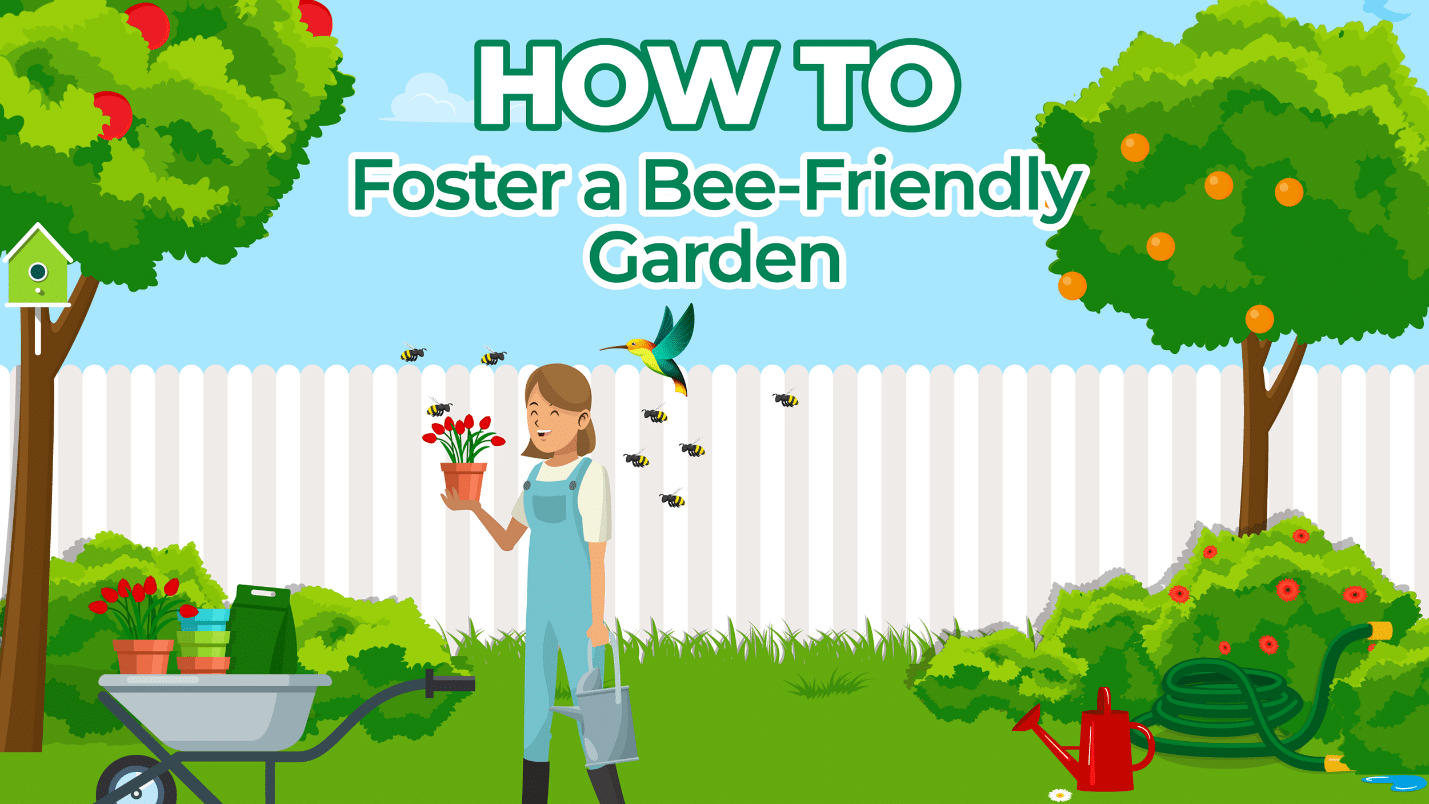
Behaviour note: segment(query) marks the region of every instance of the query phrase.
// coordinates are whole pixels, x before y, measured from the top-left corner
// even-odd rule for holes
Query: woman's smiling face
[[[545,400],[538,385],[532,389],[527,408],[528,429],[532,444],[540,451],[549,454],[554,454],[574,445],[578,431],[585,428],[590,420],[589,411],[573,411],[561,410]]]

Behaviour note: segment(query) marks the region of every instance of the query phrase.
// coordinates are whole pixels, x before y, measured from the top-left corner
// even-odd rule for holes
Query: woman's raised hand
[[[448,489],[441,494],[441,498],[444,503],[450,510],[457,511],[478,511],[481,507],[479,500],[462,500],[455,489]]]

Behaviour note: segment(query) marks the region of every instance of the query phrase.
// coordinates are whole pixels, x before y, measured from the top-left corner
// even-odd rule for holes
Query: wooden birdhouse
[[[68,307],[67,296],[68,289],[67,266],[74,261],[40,223],[36,223],[4,257],[8,266],[9,288],[7,307]]]

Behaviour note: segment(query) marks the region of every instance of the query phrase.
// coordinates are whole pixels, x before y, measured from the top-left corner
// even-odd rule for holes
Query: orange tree
[[[1052,164],[1087,164],[1091,173],[1071,221],[1048,240],[1064,297],[1078,298],[1089,311],[1111,308],[1147,322],[1154,343],[1174,353],[1184,346],[1212,348],[1240,342],[1244,372],[1244,444],[1239,532],[1263,532],[1267,518],[1268,434],[1291,389],[1307,346],[1327,338],[1342,342],[1376,332],[1396,338],[1410,326],[1422,328],[1429,300],[1429,195],[1424,158],[1429,127],[1429,97],[1411,78],[1388,21],[1367,30],[1358,22],[1331,30],[1296,23],[1259,0],[1211,6],[1174,45],[1142,32],[1114,65],[1071,102],[1046,105],[1034,137]],[[1266,387],[1265,363],[1272,343],[1283,336],[1292,342],[1276,382]]]
[[[8,587],[0,655],[0,751],[40,750],[43,721],[54,420],[53,380],[72,346],[101,284],[122,285],[134,292],[157,284],[156,263],[164,256],[227,263],[243,248],[266,236],[265,225],[297,178],[311,140],[337,121],[355,82],[337,69],[341,58],[326,9],[311,0],[169,0],[135,4],[129,0],[0,0],[0,248],[10,248],[39,221],[82,269],[63,313],[52,323],[46,309],[22,310],[18,461]]]

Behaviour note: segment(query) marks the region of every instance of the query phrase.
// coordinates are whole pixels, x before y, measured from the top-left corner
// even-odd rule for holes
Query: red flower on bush
[[[108,608],[106,602],[102,601],[95,601],[90,603],[88,607],[91,611],[97,614],[105,614]]]
[[[1370,643],[1368,646],[1367,650],[1371,652],[1375,648],[1377,643]]]
[[[1261,637],[1259,641],[1259,647],[1267,654],[1274,654],[1278,651],[1279,645],[1278,641],[1272,636],[1267,635]]]
[[[1367,597],[1366,591],[1363,587],[1357,586],[1350,586],[1343,591],[1343,599],[1348,602],[1354,604],[1363,602]]]
[[[1185,603],[1189,598],[1189,591],[1183,586],[1178,585],[1170,589],[1168,593],[1171,599],[1178,603]]]
[[[1309,538],[1309,533],[1303,529],[1298,529],[1293,532],[1292,537],[1296,542],[1303,544],[1308,542]]]
[[[164,592],[166,596],[171,596],[175,594],[179,586],[179,580],[176,578],[168,580],[164,587]]]
[[[1216,557],[1218,553],[1217,547],[1213,545],[1208,545],[1203,551],[1203,556],[1207,559],[1212,559]]]
[[[1228,655],[1231,649],[1231,644],[1227,641],[1221,641],[1218,646],[1219,652],[1223,655]]]
[[[1300,589],[1299,585],[1295,580],[1286,578],[1280,581],[1277,585],[1277,594],[1283,601],[1288,602],[1295,600],[1298,596]]]

